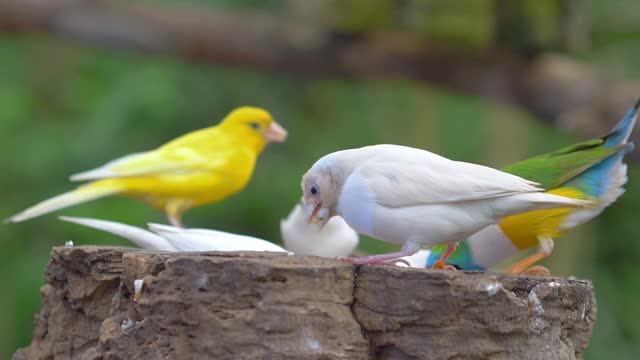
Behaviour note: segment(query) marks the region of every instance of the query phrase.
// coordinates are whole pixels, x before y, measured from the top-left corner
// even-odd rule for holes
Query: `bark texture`
[[[14,359],[307,359],[572,359],[582,357],[595,321],[596,305],[591,282],[551,278],[533,278],[490,273],[470,273],[371,266],[353,266],[347,263],[321,258],[262,253],[167,253],[103,247],[54,248],[46,274],[46,284],[42,289],[43,308],[36,318],[32,345],[15,352]],[[143,281],[142,290],[136,295],[134,283]]]

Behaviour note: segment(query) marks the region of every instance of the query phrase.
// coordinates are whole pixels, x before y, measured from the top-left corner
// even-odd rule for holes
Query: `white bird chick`
[[[296,205],[286,219],[280,221],[281,236],[286,248],[298,255],[312,255],[324,257],[331,257],[348,256],[352,254],[358,245],[359,241],[358,233],[354,230],[339,216],[335,216],[328,220],[325,226],[305,221],[303,209],[300,203]]]
[[[459,241],[488,226],[499,222],[503,217],[536,210],[566,207],[584,207],[594,203],[586,200],[572,199],[545,193],[532,182],[485,166],[451,160],[423,150],[397,145],[376,145],[335,152],[320,158],[303,177],[302,182],[305,216],[308,221],[320,220],[325,225],[330,217],[339,215],[357,232],[380,240],[403,245],[400,252],[345,259],[358,264],[384,263],[400,257],[412,255],[423,247],[428,248],[440,244],[447,244],[447,251],[433,267],[442,268],[446,260],[455,249]]]
[[[108,232],[125,238],[143,248],[147,249],[178,252],[176,251],[258,251],[287,252],[284,248],[265,240],[249,236],[234,234],[222,231],[203,229],[187,229],[161,224],[148,224],[149,231],[133,226],[116,222],[87,218],[61,216],[61,220],[78,224]]]

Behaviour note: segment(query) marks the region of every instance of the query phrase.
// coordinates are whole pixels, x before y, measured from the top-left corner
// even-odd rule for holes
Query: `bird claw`
[[[536,277],[550,277],[551,275],[550,271],[545,267],[543,266],[533,266],[531,267],[526,269],[520,273],[520,275],[524,275]]]
[[[458,270],[455,266],[439,261],[438,261],[432,265],[430,269],[437,270]]]
[[[455,266],[447,264],[437,263],[435,263],[431,268],[431,269],[438,270],[458,270]]]
[[[347,261],[351,262],[353,258],[354,259],[356,258],[345,256],[339,256],[335,258],[336,260],[343,261]]]

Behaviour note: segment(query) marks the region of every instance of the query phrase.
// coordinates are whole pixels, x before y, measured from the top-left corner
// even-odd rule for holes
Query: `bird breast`
[[[337,207],[338,214],[341,215],[345,222],[358,233],[374,237],[374,231],[375,209],[377,205],[375,199],[375,194],[371,192],[363,178],[358,173],[354,173],[346,179],[341,192],[338,198]]]
[[[351,227],[359,233],[381,240],[397,244],[403,244],[410,240],[427,247],[439,244],[446,244],[458,241],[495,222],[494,214],[488,201],[471,201],[456,203],[439,203],[400,207],[387,207],[377,203],[375,194],[367,185],[366,181],[358,172],[354,172],[345,182],[338,200],[337,211]]]

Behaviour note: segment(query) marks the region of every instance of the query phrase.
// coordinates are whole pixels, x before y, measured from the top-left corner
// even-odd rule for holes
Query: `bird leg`
[[[181,216],[177,215],[168,215],[168,219],[172,226],[173,225],[174,227],[183,228],[184,228],[184,226],[181,220]]]
[[[180,228],[184,228],[181,218],[182,214],[190,207],[192,201],[176,200],[169,201],[165,207],[165,211],[167,215],[169,222],[174,226]]]
[[[458,243],[456,243],[451,245],[447,245],[447,247],[445,253],[435,262],[431,268],[434,269],[443,269],[448,268],[446,264],[446,262],[448,259],[455,251],[457,249]]]
[[[397,252],[376,255],[372,255],[364,257],[346,257],[342,256],[337,258],[337,260],[340,260],[352,262],[354,264],[378,264],[385,265],[394,264],[398,262],[403,262],[404,260],[398,258],[412,255],[416,253],[420,249],[419,245],[416,245],[411,242],[408,242],[402,247],[401,251]]]
[[[554,242],[552,238],[544,236],[538,238],[540,245],[537,252],[529,256],[508,268],[506,272],[510,274],[520,274],[525,273],[526,270],[537,262],[546,257],[550,255],[553,250]]]

